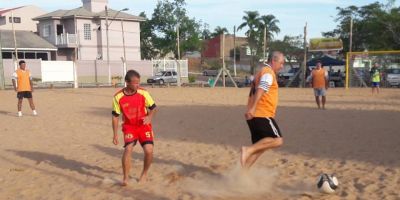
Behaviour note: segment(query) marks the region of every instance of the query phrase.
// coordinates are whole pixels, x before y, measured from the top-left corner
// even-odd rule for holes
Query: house
[[[226,60],[233,60],[234,49],[236,45],[236,61],[240,61],[247,60],[250,58],[247,54],[248,43],[246,37],[236,37],[235,39],[234,35],[227,34],[226,36],[225,34],[225,47],[222,46],[222,35],[215,37],[205,41],[205,47],[202,53],[202,56],[207,59],[220,59],[222,55],[222,51],[224,54],[224,56]]]
[[[26,6],[24,6],[13,8],[6,8],[0,9],[0,30],[12,30],[12,23],[14,20],[14,29],[16,30],[20,30],[36,32],[37,30],[37,22],[32,20],[33,18],[46,13],[47,12],[43,10],[36,6],[30,5]],[[12,22],[12,14],[14,19]]]
[[[55,60],[50,56],[57,51],[56,47],[45,40],[31,31],[17,30],[15,33],[16,43],[18,54],[18,59],[34,59],[51,60]],[[12,59],[15,49],[14,39],[14,35],[12,30],[1,30],[0,33],[1,50],[3,59]]]
[[[144,21],[144,18],[128,14],[128,13],[110,9],[105,10],[108,0],[82,0],[83,6],[72,10],[58,10],[33,18],[39,22],[38,27],[38,31],[40,36],[58,48],[58,52],[54,55],[57,60],[74,60],[76,55],[78,60],[107,60],[109,51],[109,60],[114,61],[120,61],[126,54],[126,60],[131,61],[141,61],[140,48],[140,22]],[[107,39],[109,42],[109,50],[107,51]],[[107,34],[107,23],[108,18],[108,37]],[[77,54],[74,53],[77,48]]]

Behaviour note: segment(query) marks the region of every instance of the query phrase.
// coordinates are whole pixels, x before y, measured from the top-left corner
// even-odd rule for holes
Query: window
[[[13,18],[14,20],[13,19],[12,21],[12,17],[9,17],[9,22],[12,23],[14,21],[14,23],[21,23],[21,18],[19,17],[15,17]]]
[[[84,39],[87,40],[91,40],[91,24],[84,24]]]
[[[43,37],[49,37],[51,34],[51,25],[49,24],[45,24],[43,27]]]
[[[37,59],[48,60],[48,54],[46,53],[37,53]]]
[[[174,70],[173,72],[173,76],[177,76],[177,74]]]

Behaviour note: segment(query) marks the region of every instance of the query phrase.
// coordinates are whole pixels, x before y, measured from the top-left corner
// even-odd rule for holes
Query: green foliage
[[[216,37],[224,33],[225,34],[229,34],[229,30],[228,32],[227,28],[218,26],[215,28],[213,33],[211,33],[211,37]]]
[[[200,38],[202,33],[200,29],[201,25],[193,18],[188,18],[186,10],[184,7],[186,4],[184,0],[159,0],[156,7],[153,12],[151,22],[151,29],[153,34],[152,41],[155,51],[157,51],[161,57],[163,57],[170,52],[174,52],[176,58],[177,56],[177,26],[179,26],[179,30],[181,54],[187,51],[191,51],[200,50],[201,46]]]
[[[189,75],[188,80],[189,78],[189,83],[194,83],[196,80],[196,76],[192,75]]]
[[[344,50],[345,52],[349,51],[350,29],[350,22],[353,18],[353,44],[352,51],[377,50],[387,50],[400,49],[400,7],[394,7],[394,0],[390,0],[387,4],[376,2],[361,7],[351,6],[344,8],[337,7],[338,12],[336,20],[339,23],[336,29],[322,34],[326,37],[338,37],[342,39],[344,43]]]
[[[276,19],[274,15],[265,15],[261,16],[257,11],[245,11],[245,16],[243,16],[243,23],[238,26],[238,30],[242,30],[246,26],[248,30],[244,33],[246,34],[252,58],[250,64],[252,69],[250,70],[254,73],[256,63],[258,59],[262,57],[263,52],[264,40],[264,26],[267,32],[266,31],[267,40],[271,41],[274,33],[276,34],[280,32],[280,30],[277,24],[280,21]]]
[[[142,12],[138,15],[146,19],[146,21],[142,22],[141,21],[140,27],[141,30],[140,33],[141,42],[140,40],[141,50],[141,58],[149,60],[153,58],[157,55],[157,51],[154,49],[153,42],[153,38],[155,38],[155,34],[153,33],[152,28],[151,20],[149,20],[144,12]]]

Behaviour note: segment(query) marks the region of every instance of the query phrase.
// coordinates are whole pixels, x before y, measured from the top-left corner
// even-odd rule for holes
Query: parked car
[[[388,69],[386,73],[387,75],[387,81],[389,85],[389,86],[394,87],[392,86],[396,86],[400,87],[400,68],[391,68],[393,69]]]
[[[174,71],[162,71],[155,74],[155,75],[147,79],[147,83],[152,84],[156,83],[162,85],[166,83],[177,83],[177,73]]]
[[[217,76],[219,71],[220,70],[217,70],[207,69],[203,71],[203,76]]]

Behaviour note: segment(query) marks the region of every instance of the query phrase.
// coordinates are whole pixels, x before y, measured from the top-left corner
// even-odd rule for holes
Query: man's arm
[[[118,145],[118,128],[119,120],[119,116],[113,115],[112,117],[112,121],[113,137],[113,143],[116,145]]]
[[[12,79],[12,82],[14,90],[17,91],[16,83],[15,79]]]
[[[32,93],[34,91],[32,79],[30,79],[30,83],[31,91]]]
[[[146,124],[151,124],[154,114],[157,112],[157,108],[155,107],[151,109],[148,109],[148,112],[147,116],[143,119],[143,124],[148,125]]]
[[[325,76],[324,74],[325,80],[325,89],[328,90],[329,86],[329,78],[328,73],[329,72],[325,71]]]

